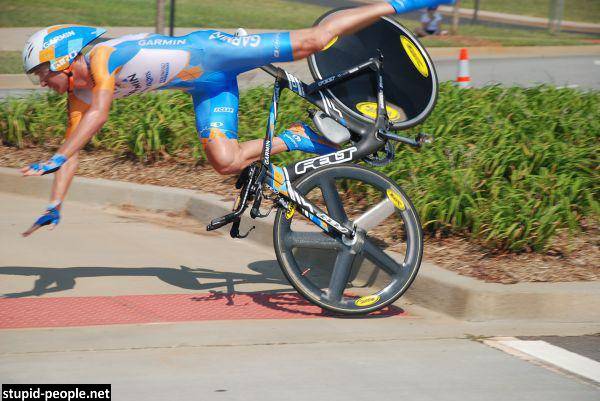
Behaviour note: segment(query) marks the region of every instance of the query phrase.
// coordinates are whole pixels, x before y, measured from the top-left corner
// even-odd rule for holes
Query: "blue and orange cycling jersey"
[[[198,133],[204,143],[211,138],[237,138],[237,117],[239,96],[236,75],[273,62],[293,61],[292,49],[289,32],[282,32],[237,36],[213,30],[203,30],[179,37],[171,37],[154,34],[141,34],[124,36],[94,45],[86,57],[95,84],[92,90],[75,89],[69,96],[69,135],[91,104],[92,92],[98,90],[113,90],[114,99],[161,89],[179,89],[190,93],[193,99]]]

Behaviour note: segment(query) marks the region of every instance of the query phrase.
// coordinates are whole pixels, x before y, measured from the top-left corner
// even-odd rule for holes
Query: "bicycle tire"
[[[391,305],[408,289],[414,280],[420,267],[423,250],[423,235],[418,215],[411,201],[402,188],[385,175],[366,167],[353,164],[343,164],[323,168],[301,177],[294,184],[296,191],[304,196],[314,196],[317,202],[320,195],[323,204],[322,208],[331,216],[350,225],[357,224],[361,229],[362,237],[358,236],[357,244],[347,244],[326,234],[296,213],[279,208],[274,224],[274,246],[278,262],[285,276],[295,289],[310,302],[328,311],[351,315],[367,314]],[[404,255],[382,249],[376,244],[382,242],[375,229],[379,227],[389,230],[389,221],[403,224],[399,231],[390,231],[391,236],[403,236]],[[338,187],[346,185],[351,181],[363,183],[375,189],[369,196],[373,199],[381,198],[374,206],[353,192],[342,201]],[[355,185],[352,190],[360,194],[366,187]],[[361,203],[367,208],[365,213],[355,207]],[[378,273],[361,272],[364,267]],[[375,278],[364,279],[370,274],[375,274]],[[403,256],[402,263],[395,261]],[[293,230],[293,225],[303,231]],[[301,249],[313,249],[302,253]],[[316,267],[307,268],[307,263]],[[341,211],[335,204],[341,205]],[[352,213],[360,215],[356,218]]]

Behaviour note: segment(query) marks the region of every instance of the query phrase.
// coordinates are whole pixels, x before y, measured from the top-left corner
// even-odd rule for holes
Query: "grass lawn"
[[[550,16],[550,8],[551,0],[480,0],[480,10],[493,11],[547,18]],[[600,0],[565,0],[564,20],[596,23],[600,23]],[[475,0],[461,0],[461,7],[468,8],[474,8]]]
[[[0,51],[0,74],[18,74],[23,73],[23,68],[21,52],[15,51]]]
[[[59,2],[50,2],[43,0],[0,0],[0,26],[5,27],[30,26],[45,26],[62,23],[72,23],[107,26],[155,26],[155,0],[63,0]],[[245,0],[176,0],[176,26],[189,27],[237,27],[275,29],[281,28],[294,29],[311,26],[315,19],[325,12],[326,8],[308,4],[300,4],[294,1],[274,0],[249,1]]]

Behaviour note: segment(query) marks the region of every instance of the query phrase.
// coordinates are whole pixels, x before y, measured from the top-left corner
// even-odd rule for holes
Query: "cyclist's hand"
[[[59,154],[55,154],[48,161],[44,162],[35,163],[21,169],[24,176],[39,176],[52,173],[58,170],[67,160],[66,156]]]
[[[27,237],[40,228],[44,226],[50,226],[50,229],[54,229],[60,221],[60,212],[58,209],[58,204],[55,203],[48,206],[48,207],[45,213],[35,221],[35,223],[26,231],[22,235],[23,237]]]
[[[455,3],[455,0],[391,0],[387,2],[390,3],[398,14],[404,13],[424,8],[438,6],[443,4],[452,5]]]

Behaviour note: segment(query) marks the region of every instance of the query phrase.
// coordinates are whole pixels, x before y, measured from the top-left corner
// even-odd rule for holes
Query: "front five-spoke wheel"
[[[326,212],[333,218],[349,227],[356,227],[357,234],[353,239],[337,237],[324,232],[298,212],[279,210],[275,219],[274,232],[275,251],[282,270],[292,285],[309,301],[327,310],[347,314],[360,314],[372,312],[391,304],[406,291],[414,279],[420,266],[423,247],[421,226],[416,212],[410,200],[399,186],[389,178],[371,169],[356,165],[336,165],[317,170],[299,179],[295,184],[296,191]]]

